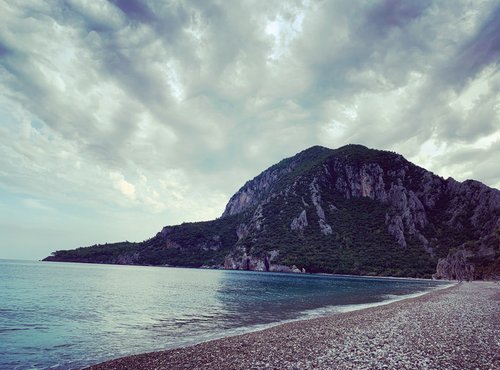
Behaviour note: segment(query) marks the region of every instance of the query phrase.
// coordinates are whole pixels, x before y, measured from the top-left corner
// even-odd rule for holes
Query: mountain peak
[[[336,149],[331,149],[323,146],[317,145],[312,146],[300,152],[293,157],[306,155],[310,156],[315,155],[321,155],[326,153],[333,154],[355,154],[364,153],[372,151],[377,151],[377,150],[369,148],[360,144],[347,144]]]
[[[258,203],[271,192],[279,192],[281,187],[285,187],[294,181],[297,177],[309,176],[319,169],[328,168],[330,162],[335,162],[340,163],[344,166],[354,166],[358,167],[370,163],[387,163],[402,157],[394,153],[368,148],[362,145],[356,144],[350,144],[334,149],[330,149],[322,146],[316,145],[302,151],[291,157],[284,159],[278,163],[270,167],[251,180],[246,182],[231,198],[228,203],[222,216],[224,217],[240,213],[254,206]]]

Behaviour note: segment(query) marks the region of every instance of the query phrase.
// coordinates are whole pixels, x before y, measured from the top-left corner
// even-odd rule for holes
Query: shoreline
[[[63,263],[74,264],[114,266],[150,267],[157,268],[172,268],[193,270],[214,271],[233,271],[253,273],[261,273],[282,274],[302,276],[306,275],[313,276],[326,276],[339,277],[360,278],[381,279],[404,280],[433,281],[454,283],[454,280],[408,277],[394,276],[362,275],[340,274],[317,272],[293,272],[271,271],[249,270],[228,269],[220,268],[214,268],[192,267],[184,266],[162,265],[150,265],[128,264],[98,263],[93,262],[71,261],[65,261],[47,260],[41,259],[43,260],[17,260],[20,261],[25,261],[49,263]],[[477,281],[483,281],[482,279]]]
[[[329,368],[380,368],[384,367],[410,369],[422,367],[457,369],[478,367],[488,369],[500,365],[500,358],[496,357],[500,349],[500,319],[498,315],[500,307],[500,287],[497,283],[485,282],[473,282],[441,287],[423,293],[416,297],[409,297],[372,307],[308,319],[283,323],[257,331],[216,339],[186,347],[119,358],[89,367],[88,369],[227,369],[270,368],[288,369]]]

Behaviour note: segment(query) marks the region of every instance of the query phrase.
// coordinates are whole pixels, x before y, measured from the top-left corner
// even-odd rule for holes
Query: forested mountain
[[[154,237],[141,243],[115,243],[55,252],[44,260],[53,261],[205,267],[270,271],[299,271],[392,276],[421,277],[456,278],[493,278],[500,275],[500,191],[473,180],[458,182],[450,178],[446,180],[408,161],[400,155],[392,152],[370,149],[360,145],[348,145],[334,150],[318,146],[312,147],[274,165],[246,183],[229,201],[221,217],[212,221],[166,226]]]

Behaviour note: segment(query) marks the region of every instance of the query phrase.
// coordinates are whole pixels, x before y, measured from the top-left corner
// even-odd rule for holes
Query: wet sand
[[[126,357],[95,365],[91,369],[269,369],[500,369],[500,284],[492,282],[463,283],[414,298],[407,299],[386,305],[314,319],[283,324],[261,331],[211,341],[188,347]]]

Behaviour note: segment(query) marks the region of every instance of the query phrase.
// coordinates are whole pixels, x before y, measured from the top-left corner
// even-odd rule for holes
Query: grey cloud
[[[404,85],[410,72],[421,69],[423,65],[419,61],[426,46],[422,39],[431,35],[420,35],[422,28],[417,26],[412,27],[425,13],[428,2],[411,2],[385,1],[366,7],[362,3],[342,2],[327,2],[314,15],[306,20],[304,36],[297,45],[296,55],[314,72],[315,80],[313,101],[328,95],[349,96],[359,91],[377,89],[372,83],[363,84],[362,80],[353,80],[351,76],[361,75],[364,70],[371,70],[392,86]]]
[[[453,57],[451,63],[443,68],[441,77],[453,86],[460,89],[471,79],[475,77],[480,71],[491,64],[498,66],[500,58],[500,6],[496,6],[474,36],[467,42],[460,46],[456,53]]]
[[[141,103],[158,121],[172,129],[182,142],[191,141],[194,147],[206,147],[199,134],[205,131],[207,136],[211,134],[210,128],[205,129],[198,124],[197,112],[191,108],[201,102],[220,110],[227,106],[226,115],[235,111],[240,102],[219,90],[221,77],[227,67],[235,63],[235,59],[241,51],[245,54],[244,64],[250,67],[250,77],[254,83],[262,73],[252,73],[256,64],[262,72],[265,61],[264,52],[257,57],[259,49],[259,42],[253,47],[249,35],[252,30],[251,25],[238,20],[238,5],[222,8],[218,5],[203,2],[193,7],[199,18],[192,18],[190,22],[199,23],[208,42],[205,46],[208,52],[198,64],[193,64],[194,49],[198,46],[183,31],[190,23],[186,21],[186,10],[157,9],[154,15],[140,17],[145,29],[151,31],[138,43],[132,44],[128,41],[129,33],[117,32],[111,34],[98,32],[99,44],[90,50],[101,65],[101,73],[114,79],[119,86],[132,98]],[[150,57],[164,63],[170,60],[181,62],[179,70],[182,74],[186,98],[183,104],[186,108],[184,112],[179,111],[172,100],[169,88],[162,78],[158,78],[158,71],[152,71],[149,64]],[[165,50],[158,50],[158,55],[148,55],[146,49],[157,39],[161,40]],[[192,146],[183,145],[178,150],[186,151],[187,164],[193,153]],[[118,4],[126,14],[133,12],[122,4]],[[147,15],[151,12],[141,8],[140,14]],[[89,145],[88,150],[100,147],[95,145]],[[245,28],[239,31],[241,23]],[[102,149],[97,155],[103,156]],[[234,32],[226,32],[230,28]]]
[[[130,19],[146,23],[149,23],[157,20],[157,18],[148,6],[147,4],[142,1],[130,0],[114,0],[113,3],[123,11]]]
[[[71,140],[77,140],[86,153],[93,153],[100,160],[117,165],[123,164],[128,153],[121,153],[124,143],[135,130],[136,122],[120,119],[107,123],[115,127],[105,135],[99,124],[93,116],[93,111],[82,105],[77,101],[67,99],[67,95],[59,93],[41,71],[41,65],[57,68],[58,60],[49,60],[54,57],[50,55],[31,54],[30,45],[18,47],[16,53],[4,58],[3,67],[10,77],[7,82],[11,88],[6,91],[12,93],[30,110],[38,115],[45,123]],[[145,68],[141,68],[142,61],[139,53],[132,62],[128,57],[120,54],[120,49],[115,45],[104,44],[113,51],[107,54],[100,48],[91,48],[83,37],[77,41],[78,52],[83,49],[90,51],[90,62],[98,61],[96,65],[86,64],[84,59],[78,72],[88,86],[83,87],[87,89],[98,82],[95,74],[115,76],[119,86],[128,93],[133,101],[124,101],[120,110],[130,118],[138,116],[131,109],[142,109],[133,103],[135,99],[149,106],[164,106],[169,100],[165,87],[158,83],[159,79]],[[18,26],[23,28],[23,33],[42,31],[43,25],[52,21],[60,22],[58,11],[54,11],[54,18],[36,18],[32,21]],[[85,37],[85,29],[78,29],[79,25],[71,22],[71,16],[63,20],[76,32]],[[109,65],[107,71],[101,65],[107,61]]]
[[[458,150],[446,155],[443,155],[443,163],[447,165],[460,164],[467,162],[471,162],[480,163],[490,158],[498,158],[498,154],[500,154],[500,140],[493,143],[489,146],[484,148],[469,148]]]
[[[474,107],[464,116],[460,116],[454,115],[451,125],[448,130],[448,137],[451,139],[455,138],[466,141],[474,141],[478,139],[489,135],[495,132],[500,126],[499,108],[498,107],[499,99],[491,96],[478,100]],[[496,91],[494,94],[499,95],[500,91]]]
[[[1,42],[0,45],[0,58],[1,58],[8,55],[10,50],[4,45]]]
[[[252,23],[239,22],[237,15],[242,11],[236,6],[230,9],[202,3],[198,10],[208,44],[208,53],[202,63],[181,65],[182,78],[186,88],[186,101],[176,107],[171,95],[171,89],[151,66],[151,62],[157,61],[164,64],[170,59],[183,61],[190,60],[197,46],[182,32],[186,25],[186,11],[175,8],[149,10],[129,4],[132,8],[120,4],[123,11],[135,20],[140,18],[143,29],[129,27],[119,30],[96,30],[93,18],[73,7],[65,7],[66,17],[61,17],[60,10],[52,9],[52,20],[64,25],[80,36],[77,46],[88,54],[86,58],[91,64],[82,66],[78,73],[82,76],[89,75],[88,84],[95,84],[99,82],[95,77],[104,76],[108,82],[111,78],[117,87],[127,95],[127,99],[119,104],[127,117],[138,119],[137,111],[146,110],[161,124],[172,130],[183,144],[176,150],[186,155],[181,156],[186,164],[196,165],[197,159],[192,157],[198,155],[191,147],[202,147],[213,132],[211,126],[200,122],[210,117],[206,110],[213,110],[213,120],[219,119],[217,111],[228,107],[223,114],[232,114],[241,103],[230,95],[220,93],[218,89],[222,75],[227,67],[236,63],[235,59],[242,50],[245,54],[242,62],[250,67],[252,83],[256,82],[264,69],[265,51],[259,53],[259,35],[255,32],[255,46],[248,37],[252,30]],[[12,89],[20,93],[19,98],[54,129],[72,140],[78,140],[83,152],[109,165],[117,166],[131,160],[121,148],[137,131],[137,121],[114,119],[107,124],[112,128],[103,131],[86,106],[76,105],[55,91],[49,82],[44,79],[28,49],[23,49],[19,55],[3,65],[13,78],[9,83]],[[166,143],[162,144],[165,148],[155,151],[167,165],[181,164],[178,159],[170,159],[175,150]],[[153,50],[158,38],[166,48]],[[43,23],[40,19],[33,28],[41,27]],[[238,22],[245,26],[240,31]],[[188,141],[193,145],[183,145]]]
[[[364,27],[370,32],[375,32],[379,34],[384,34],[393,27],[405,28],[412,21],[421,17],[426,9],[431,5],[431,1],[418,1],[410,2],[402,0],[386,0],[374,4],[372,8],[367,11],[365,23]]]
[[[57,12],[52,13],[57,19],[57,21],[73,28],[79,28],[83,38],[86,33],[93,31],[101,33],[111,33],[119,28],[124,15],[121,11],[110,3],[106,3],[96,2],[89,4],[82,3],[77,0],[71,0],[61,4],[57,7],[64,10],[63,14],[57,18]]]
[[[386,99],[383,105],[364,104],[357,112],[361,115],[350,123],[345,137],[351,140],[371,143],[376,146],[388,148],[416,137],[420,145],[437,133],[441,140],[473,142],[498,130],[498,112],[495,97],[499,93],[492,88],[487,96],[473,102],[474,107],[465,113],[449,105],[456,97],[454,90],[455,82],[461,80],[471,82],[494,58],[496,47],[495,37],[490,34],[498,25],[492,26],[491,20],[495,15],[491,16],[472,41],[468,42],[461,27],[461,21],[457,22],[456,14],[465,13],[469,16],[470,10],[461,3],[397,2],[390,1],[375,4],[362,18],[367,20],[361,26],[349,28],[354,31],[349,37],[350,47],[341,49],[342,55],[340,61],[335,54],[325,60],[325,66],[316,70],[318,82],[312,89],[314,93],[310,100],[316,102],[332,98],[337,100],[340,104],[355,101],[353,97],[371,94],[377,98],[385,95],[397,88],[401,88],[413,95],[411,99],[398,98]],[[481,61],[474,70],[463,68],[455,59],[465,60],[464,50],[470,53],[472,45],[479,45],[488,52],[470,59]],[[442,77],[444,69],[458,75],[457,79],[447,79]],[[483,47],[486,39],[488,47]],[[350,76],[355,76],[355,80],[351,80]]]
[[[476,179],[481,179],[488,184],[500,184],[500,173],[498,170],[498,159],[500,156],[500,140],[497,141],[488,146],[481,148],[457,148],[447,154],[442,155],[440,158],[442,165],[452,168],[455,175],[461,179],[469,178]],[[463,176],[465,172],[468,176]]]

